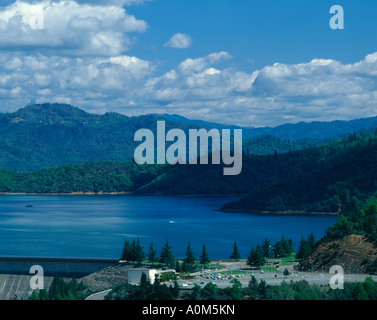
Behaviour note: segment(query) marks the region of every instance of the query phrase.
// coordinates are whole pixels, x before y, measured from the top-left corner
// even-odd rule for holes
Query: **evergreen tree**
[[[186,251],[186,256],[184,260],[185,271],[190,271],[193,269],[193,265],[194,265],[196,259],[195,259],[193,251],[191,247],[190,241],[189,240],[188,245]]]
[[[193,289],[191,293],[191,295],[190,293],[188,297],[189,299],[190,300],[200,300],[201,298],[201,287],[199,285],[195,284]]]
[[[125,239],[125,241],[122,253],[121,260],[130,261],[131,261],[132,257],[131,250],[131,245],[129,241],[130,240]]]
[[[308,238],[308,243],[310,250],[313,250],[315,246],[317,241],[316,242],[314,234],[312,231]]]
[[[270,257],[271,259],[271,245],[270,241],[266,238],[263,243],[262,246],[263,253],[265,258],[269,259]]]
[[[292,239],[287,240],[283,235],[282,238],[280,241],[276,241],[274,247],[273,252],[274,250],[274,256],[277,257],[285,257],[292,253],[294,249],[293,247],[293,243]]]
[[[263,251],[259,244],[256,248],[255,250],[253,246],[248,257],[247,263],[249,266],[254,267],[259,269],[261,267],[265,264],[265,259]]]
[[[233,250],[230,256],[230,259],[237,260],[241,259],[241,257],[236,241],[234,241]]]
[[[169,243],[167,239],[166,242],[162,249],[160,257],[160,262],[164,264],[168,267],[174,268],[175,264],[175,257],[173,253],[172,248]]]
[[[253,276],[249,282],[246,292],[249,296],[249,299],[252,300],[256,300],[258,295],[258,283],[255,277]]]
[[[204,242],[203,244],[202,253],[200,257],[200,263],[205,266],[210,263],[209,255],[206,249],[206,246]]]
[[[145,300],[151,292],[152,286],[150,282],[147,278],[146,274],[143,272],[141,276],[139,287],[138,298],[138,300]]]
[[[147,258],[152,264],[153,265],[157,260],[157,250],[154,249],[154,245],[152,241],[151,243],[147,254]]]
[[[177,259],[176,263],[175,270],[177,273],[181,272],[181,269],[179,261]]]
[[[305,259],[311,251],[308,241],[303,238],[303,236],[302,235],[301,239],[298,252],[297,253],[296,257],[299,259]]]
[[[261,300],[266,299],[267,295],[267,286],[266,281],[262,279],[259,284],[258,287],[258,291],[257,289],[259,297]]]
[[[133,240],[131,247],[132,257],[132,261],[138,262],[137,263],[137,265],[141,265],[141,262],[146,259],[145,258],[144,248],[141,246],[139,237],[137,240]]]

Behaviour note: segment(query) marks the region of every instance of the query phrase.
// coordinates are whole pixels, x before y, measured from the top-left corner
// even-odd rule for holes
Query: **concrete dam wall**
[[[70,258],[57,258],[35,257],[0,257],[0,274],[8,274],[29,275],[31,266],[42,266],[45,276],[57,276],[82,277],[113,265],[118,264],[118,260],[110,259],[92,259]]]
[[[119,260],[107,259],[91,259],[69,258],[56,258],[34,257],[0,257],[0,300],[8,300],[16,298],[19,299],[27,299],[33,291],[30,286],[30,281],[33,276],[37,274],[36,271],[29,272],[33,266],[39,266],[43,268],[44,289],[48,289],[51,284],[54,277],[59,276],[67,279],[76,278],[80,278],[98,271],[110,266],[117,265]]]

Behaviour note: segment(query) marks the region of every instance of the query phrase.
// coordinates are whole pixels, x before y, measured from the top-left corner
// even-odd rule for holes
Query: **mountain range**
[[[27,106],[12,113],[0,113],[0,169],[5,169],[19,171],[32,171],[47,168],[54,168],[62,165],[104,161],[112,161],[119,162],[132,160],[135,147],[134,135],[137,130],[143,128],[150,129],[155,132],[157,120],[166,120],[166,130],[177,128],[184,130],[203,128],[209,129],[214,128],[221,129],[225,128],[234,129],[240,127],[196,120],[192,120],[176,115],[146,115],[134,117],[130,117],[116,113],[92,114],[73,106],[65,104],[41,104]],[[272,128],[243,128],[244,145],[245,153],[261,155],[290,152],[312,146],[321,145],[343,138],[346,134],[377,127],[377,117],[348,121],[320,122],[288,124]]]
[[[249,139],[254,137],[267,135],[286,140],[295,141],[307,139],[328,139],[330,138],[341,137],[350,133],[357,132],[364,129],[373,128],[377,127],[377,117],[364,118],[347,121],[338,120],[329,122],[321,122],[317,121],[313,122],[301,122],[294,124],[285,124],[275,127],[259,127],[255,128],[249,127],[241,127],[228,124],[221,124],[199,120],[193,120],[177,115],[162,114],[160,115],[154,114],[173,122],[199,125],[203,127],[221,129],[225,128],[234,129],[242,129],[244,138]]]

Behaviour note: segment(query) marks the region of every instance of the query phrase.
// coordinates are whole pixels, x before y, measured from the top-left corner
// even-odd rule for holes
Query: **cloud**
[[[149,2],[154,0],[105,0],[107,1],[101,0],[76,0],[77,3],[93,4],[108,5],[124,6],[139,5],[144,3],[145,2]]]
[[[352,64],[343,64],[336,60],[314,59],[306,63],[290,64],[276,63],[250,73],[232,68],[219,68],[214,66],[231,58],[227,52],[218,52],[201,58],[185,60],[174,69],[163,75],[149,80],[147,85],[148,91],[147,95],[151,101],[164,106],[164,112],[177,113],[190,117],[197,117],[208,120],[250,126],[273,126],[287,122],[312,121],[326,121],[338,119],[352,119],[377,115],[375,110],[377,102],[377,53],[370,54],[360,61]]]
[[[31,101],[39,103],[46,102],[64,102],[79,105],[85,105],[95,111],[100,111],[103,106],[108,105],[114,107],[138,98],[135,94],[143,84],[145,78],[151,76],[154,70],[154,65],[148,61],[125,55],[107,58],[91,57],[82,58],[54,56],[46,56],[39,54],[23,55],[19,53],[1,53],[0,58],[0,98],[2,102],[2,111],[15,109],[25,105]]]
[[[168,42],[164,44],[165,47],[169,47],[174,48],[183,49],[191,47],[192,43],[193,42],[191,37],[189,35],[181,33],[175,33]]]
[[[140,5],[146,2],[155,1],[153,0],[105,0],[107,1],[101,0],[77,0],[74,2],[81,4],[95,4],[103,6],[118,6],[122,7],[123,6]],[[15,2],[14,0],[3,0],[0,4],[0,6],[7,6]],[[33,4],[37,2],[36,0],[25,0],[23,1],[29,3]]]
[[[74,55],[68,56],[28,52],[9,52],[3,49],[0,53],[0,111],[12,111],[31,102],[64,102],[73,104],[92,112],[101,113],[111,111],[132,115],[151,113],[176,113],[193,118],[198,118],[210,121],[248,126],[273,126],[288,122],[311,121],[326,121],[338,119],[352,119],[376,115],[377,95],[377,53],[370,54],[360,61],[346,65],[336,60],[314,59],[308,62],[293,64],[276,63],[251,72],[232,67],[232,55],[224,51],[215,52],[201,57],[187,58],[167,72],[161,72],[158,63],[130,55],[122,54],[106,56],[87,55],[78,57]],[[90,28],[91,20],[80,22],[77,28]]]
[[[120,55],[129,49],[132,44],[132,39],[129,34],[135,32],[145,32],[149,26],[145,21],[136,19],[133,15],[128,14],[124,8],[113,6],[102,6],[94,4],[82,4],[72,1],[65,1],[55,2],[47,0],[33,4],[23,1],[18,1],[6,7],[0,9],[0,50],[7,51],[37,51],[41,53],[54,55],[81,56],[85,55],[102,56],[113,56]]]

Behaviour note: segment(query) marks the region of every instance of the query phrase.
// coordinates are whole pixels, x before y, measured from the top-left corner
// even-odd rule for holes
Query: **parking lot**
[[[241,262],[230,262],[221,264],[227,268],[214,268],[203,270],[191,275],[192,278],[188,279],[180,279],[178,282],[182,289],[191,289],[195,284],[203,287],[210,282],[214,283],[221,288],[229,287],[233,285],[234,279],[240,281],[243,287],[247,286],[252,278],[253,276],[258,281],[263,280],[270,285],[280,285],[283,281],[287,282],[305,280],[309,282],[309,284],[324,285],[329,285],[331,278],[335,275],[324,272],[300,272],[293,269],[294,264],[284,266],[277,271],[271,267],[270,272],[268,269],[264,271],[256,270],[250,270],[248,271],[245,264]],[[365,274],[346,274],[344,276],[344,282],[363,282],[368,277],[372,277],[374,281],[377,281],[377,276],[372,276]],[[290,275],[284,275],[284,270],[288,269]]]

